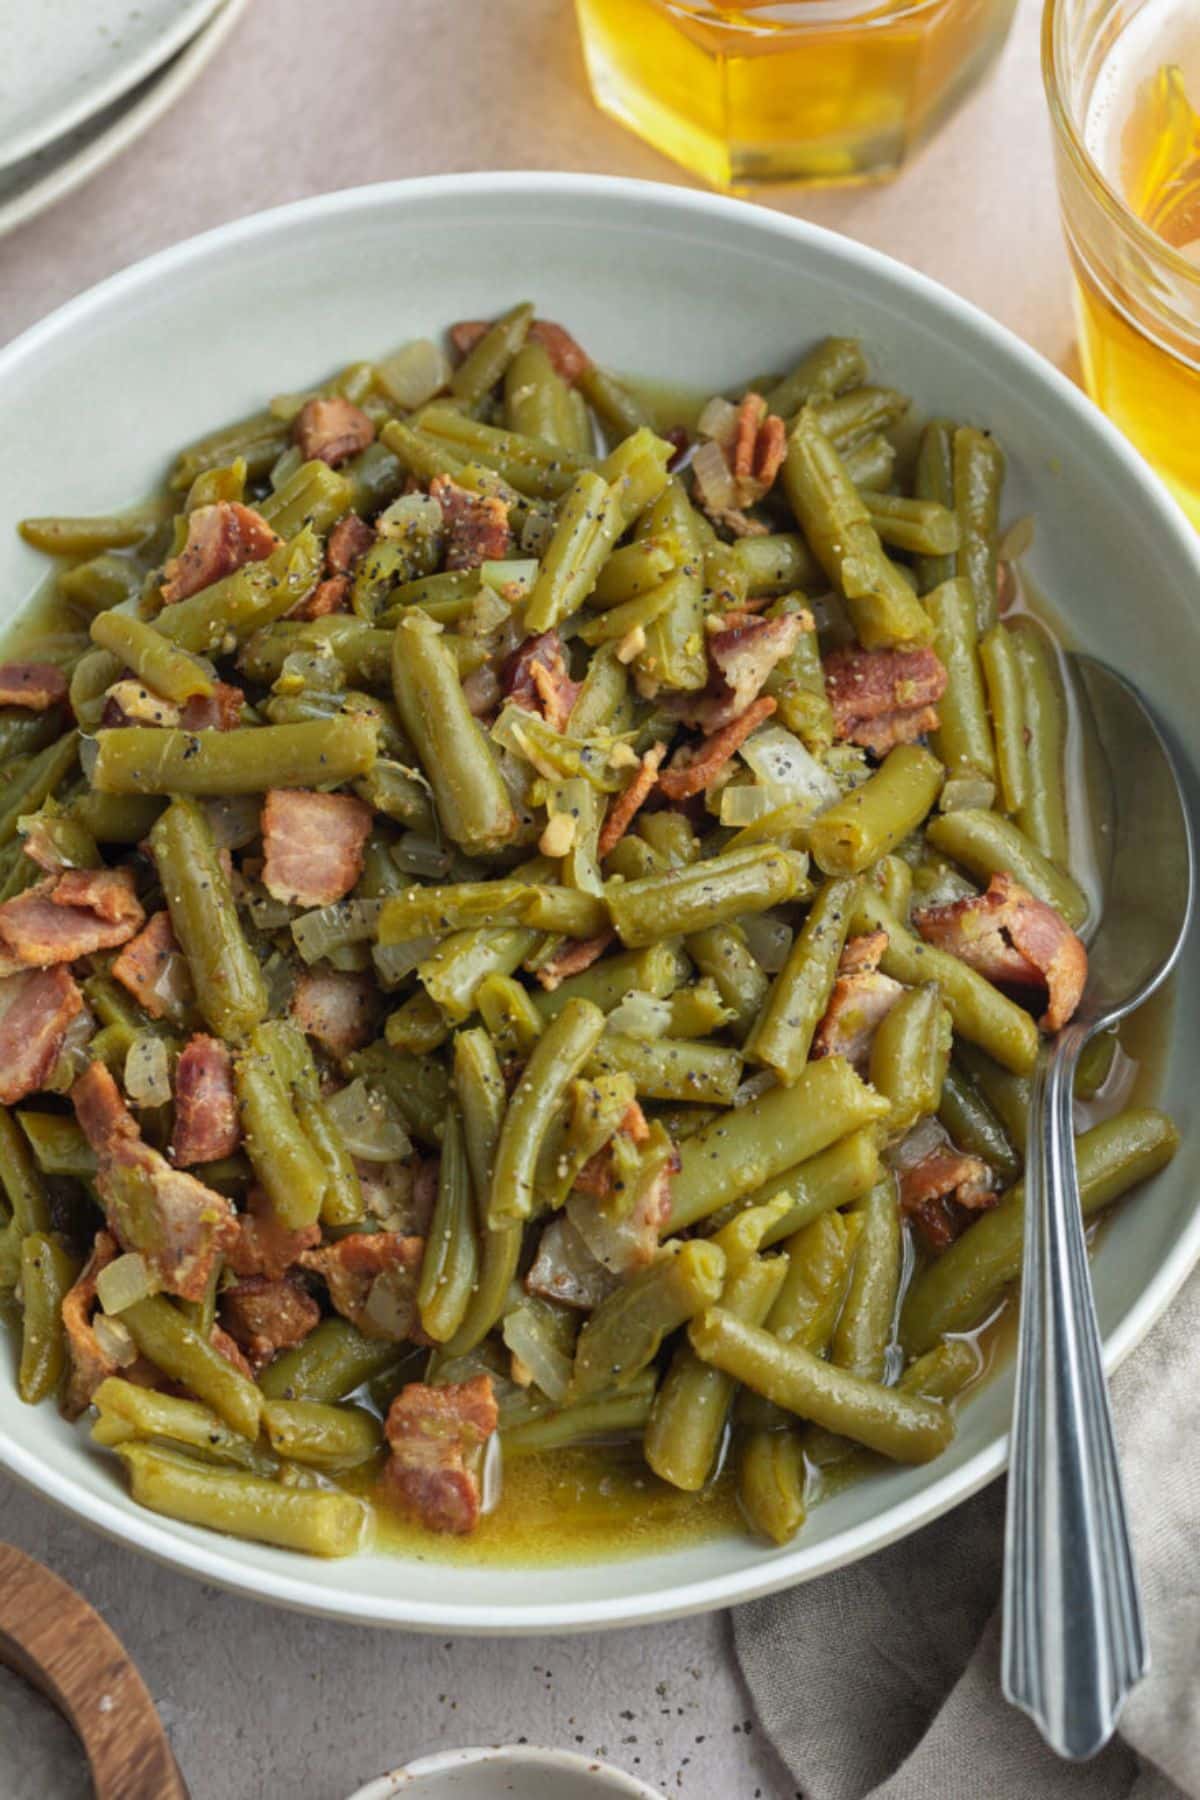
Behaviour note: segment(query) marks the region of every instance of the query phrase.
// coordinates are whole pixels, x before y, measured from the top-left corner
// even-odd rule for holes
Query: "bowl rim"
[[[588,203],[608,201],[676,216],[753,224],[764,238],[794,248],[814,247],[837,258],[851,276],[856,268],[885,275],[890,285],[911,295],[916,307],[954,316],[956,324],[990,351],[1020,364],[1078,426],[1083,442],[1097,437],[1139,495],[1149,517],[1193,566],[1200,591],[1200,538],[1158,477],[1087,397],[1038,351],[954,291],[884,253],[819,225],[723,195],[623,177],[513,169],[425,176],[342,189],[254,213],[176,243],[128,266],[69,300],[0,349],[0,394],[8,376],[109,305],[186,270],[190,265],[295,223],[441,197],[525,199],[542,195]],[[244,1566],[226,1553],[221,1536],[196,1542],[131,1503],[85,1493],[10,1436],[0,1433],[0,1467],[104,1535],[173,1568],[248,1596],[333,1620],[422,1631],[497,1636],[580,1631],[666,1621],[757,1599],[837,1569],[896,1542],[970,1497],[1005,1469],[1009,1437],[1005,1434],[912,1497],[820,1544],[764,1555],[761,1565],[626,1595],[518,1604],[431,1603],[396,1594],[368,1594],[312,1586],[298,1556],[286,1566]],[[1150,1281],[1103,1344],[1105,1367],[1110,1373],[1154,1325],[1200,1258],[1199,1207]]]
[[[660,1789],[609,1763],[576,1751],[514,1743],[489,1746],[472,1746],[436,1751],[385,1773],[348,1796],[348,1800],[402,1800],[403,1790],[395,1785],[401,1777],[437,1775],[488,1762],[501,1763],[501,1772],[528,1769],[567,1771],[594,1778],[598,1798],[604,1793],[632,1800],[666,1800]]]

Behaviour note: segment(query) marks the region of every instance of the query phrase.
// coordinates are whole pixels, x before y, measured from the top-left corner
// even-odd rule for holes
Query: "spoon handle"
[[[1065,1029],[1043,1049],[1032,1083],[1018,1358],[1008,1486],[1004,1583],[1003,1688],[1008,1700],[1031,1715],[1050,1747],[1065,1757],[1088,1758],[1110,1738],[1124,1700],[1149,1667],[1148,1648],[1106,1387],[1082,1222],[1072,1124],[1073,1081],[1076,1062],[1089,1031],[1079,1025]]]

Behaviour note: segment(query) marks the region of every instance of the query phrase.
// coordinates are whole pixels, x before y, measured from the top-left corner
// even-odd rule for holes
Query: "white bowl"
[[[574,1752],[511,1745],[488,1748],[467,1748],[436,1753],[376,1779],[350,1796],[350,1800],[500,1800],[503,1795],[519,1796],[521,1800],[627,1800],[666,1800],[661,1791],[615,1768]]]
[[[1193,747],[1200,646],[1200,543],[1146,466],[1080,394],[1040,357],[955,296],[873,251],[764,209],[677,189],[595,177],[499,173],[418,180],[326,196],[237,222],[150,259],[74,301],[0,353],[0,596],[15,611],[45,572],[9,527],[25,514],[99,511],[144,493],[177,445],[348,360],[532,296],[546,315],[566,321],[601,362],[710,390],[789,360],[803,344],[829,331],[862,335],[878,375],[912,393],[922,411],[967,417],[994,428],[1010,457],[1005,515],[1038,514],[1031,570],[1075,635],[1139,681],[1185,748]],[[819,1506],[794,1546],[769,1551],[736,1535],[650,1554],[529,1570],[377,1554],[326,1564],[174,1524],[133,1506],[113,1460],[96,1457],[50,1407],[23,1408],[10,1381],[0,1382],[0,1463],[101,1530],[210,1581],[337,1618],[450,1632],[561,1631],[657,1619],[730,1604],[808,1579],[888,1544],[955,1505],[1002,1470],[1011,1387],[1007,1374],[971,1399],[952,1448],[932,1466],[886,1471]],[[1144,1334],[1200,1254],[1200,1134],[1191,1131],[1174,1165],[1114,1221],[1096,1257],[1095,1286],[1110,1366]],[[1200,992],[1195,945],[1183,964],[1162,1092],[1185,1128],[1193,1121],[1193,1063],[1183,1051]]]

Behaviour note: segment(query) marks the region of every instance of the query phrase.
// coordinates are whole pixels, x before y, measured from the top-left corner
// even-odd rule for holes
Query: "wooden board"
[[[10,1546],[0,1545],[0,1661],[42,1691],[75,1729],[88,1759],[97,1800],[188,1800],[188,1791],[177,1767],[151,1695],[116,1636],[95,1611],[72,1588],[40,1564]]]

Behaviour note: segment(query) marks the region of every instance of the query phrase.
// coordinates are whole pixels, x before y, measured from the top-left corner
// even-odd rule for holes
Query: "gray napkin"
[[[1125,1706],[1118,1738],[1088,1764],[1065,1764],[1045,1748],[1033,1724],[1003,1701],[999,1687],[1000,1596],[1005,1484],[1001,1481],[913,1537],[820,1580],[734,1611],[736,1650],[763,1724],[807,1800],[1200,1800],[1200,1272],[1114,1378],[1114,1408],[1151,1640],[1152,1672]]]

